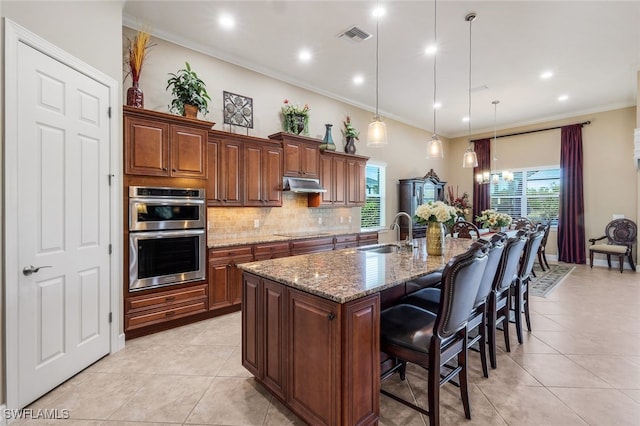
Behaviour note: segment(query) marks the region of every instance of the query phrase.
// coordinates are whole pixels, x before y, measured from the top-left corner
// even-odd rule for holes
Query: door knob
[[[23,274],[26,276],[28,276],[34,273],[37,273],[40,269],[45,268],[49,268],[53,267],[49,265],[44,266],[40,266],[36,267],[32,265],[28,266],[30,267],[24,267],[23,270]]]

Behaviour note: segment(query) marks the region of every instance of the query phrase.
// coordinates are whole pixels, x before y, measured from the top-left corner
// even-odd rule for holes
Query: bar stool
[[[518,341],[521,345],[523,343],[522,328],[522,313],[524,312],[527,329],[531,332],[531,327],[529,307],[529,299],[528,284],[531,280],[534,261],[544,235],[544,230],[539,228],[536,231],[529,233],[528,239],[525,245],[523,254],[516,279],[512,285],[512,295],[514,299],[513,308],[515,312],[515,322]]]
[[[466,418],[470,418],[467,371],[467,331],[466,326],[488,259],[483,245],[474,243],[468,251],[451,259],[444,268],[441,297],[441,309],[437,314],[414,306],[402,303],[381,311],[380,322],[381,350],[396,360],[396,365],[382,374],[381,381],[398,371],[402,380],[406,378],[406,363],[411,362],[428,369],[428,411],[381,388],[382,393],[428,416],[431,425],[439,425],[439,387],[457,376],[459,380],[461,396]],[[440,372],[442,367],[456,357],[458,363],[441,379]]]

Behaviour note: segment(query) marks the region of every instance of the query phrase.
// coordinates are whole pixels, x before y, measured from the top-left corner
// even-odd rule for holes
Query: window
[[[512,182],[507,182],[500,180],[498,184],[491,184],[491,199],[490,204],[492,209],[508,214],[514,217],[526,217],[534,221],[551,221],[552,225],[557,226],[559,208],[560,168],[536,168],[514,172],[514,178]]]
[[[361,228],[376,228],[383,227],[385,223],[385,219],[384,215],[385,209],[385,164],[372,162],[367,162],[365,187],[366,191],[366,201],[365,205],[361,210]]]

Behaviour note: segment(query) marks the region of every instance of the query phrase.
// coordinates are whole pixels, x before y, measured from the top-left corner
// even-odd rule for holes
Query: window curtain
[[[486,210],[490,208],[490,184],[478,184],[476,180],[476,175],[485,171],[491,171],[491,139],[483,139],[474,142],[474,150],[475,150],[478,162],[478,167],[474,168],[473,179],[473,218],[479,215],[481,211]]]
[[[561,127],[560,180],[558,234],[558,260],[563,262],[579,264],[586,264],[585,243],[584,209],[583,192],[583,167],[582,124]]]

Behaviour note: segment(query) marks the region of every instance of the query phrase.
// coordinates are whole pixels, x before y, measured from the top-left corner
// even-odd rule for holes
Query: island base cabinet
[[[242,337],[242,363],[256,378],[265,387],[308,424],[321,425],[377,425],[379,414],[379,296],[376,294],[342,304],[291,288],[279,283],[245,272],[243,278]]]

